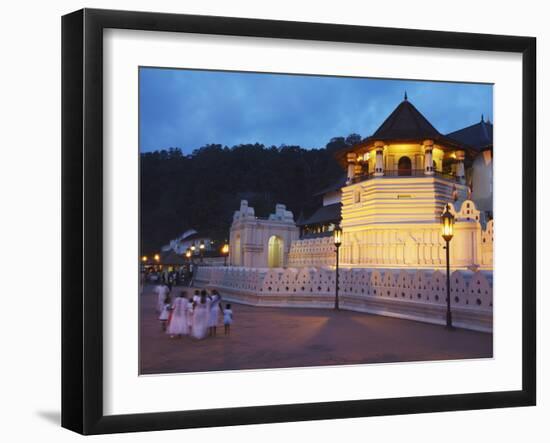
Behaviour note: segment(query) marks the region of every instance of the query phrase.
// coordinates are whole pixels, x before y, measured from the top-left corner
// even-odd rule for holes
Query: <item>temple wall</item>
[[[481,237],[482,241],[481,245],[482,263],[483,267],[493,269],[493,234],[494,220],[490,220],[487,224],[487,228],[483,231]]]
[[[339,296],[341,309],[351,310],[414,320],[437,324],[445,324],[446,302],[446,275],[439,270],[407,269],[363,269],[341,269],[339,279]],[[195,279],[196,285],[218,290],[224,299],[256,306],[304,307],[313,308],[333,308],[335,296],[335,271],[327,267],[255,269],[236,267],[200,267]],[[451,274],[451,303],[454,326],[492,333],[493,298],[492,272],[482,270],[477,272],[457,270]]]
[[[343,266],[362,267],[398,267],[441,268],[446,265],[445,243],[441,236],[440,216],[445,205],[451,201],[458,200],[461,202],[450,205],[456,218],[454,237],[450,244],[450,261],[452,269],[491,269],[492,263],[487,236],[482,249],[482,238],[481,215],[474,202],[466,199],[467,193],[467,186],[434,177],[418,177],[373,179],[344,187],[342,198],[343,205],[342,210],[343,243],[341,249],[341,262]],[[492,234],[489,240],[492,246]],[[459,207],[457,212],[455,205]]]
[[[288,267],[310,267],[335,266],[335,248],[332,236],[318,238],[297,240],[292,242],[288,258]]]
[[[343,242],[340,252],[340,263],[341,267],[389,268],[431,268],[442,269],[446,267],[446,258],[445,243],[441,236],[440,221],[428,223],[383,223],[351,228],[343,231]],[[480,224],[481,214],[472,201],[466,200],[460,204],[458,211],[451,207],[451,211],[456,218],[454,237],[450,243],[450,265],[452,269],[473,270],[491,270],[493,266],[493,231],[494,221],[488,221],[485,231]],[[320,238],[296,240],[291,243],[288,259],[288,267],[302,267],[335,266],[335,248],[332,237],[320,237]]]
[[[456,199],[464,201],[467,197],[467,186],[434,177],[395,177],[381,177],[360,182],[342,188],[342,227],[344,231],[369,224],[392,223],[438,223],[445,204],[454,200],[452,193],[456,192]]]

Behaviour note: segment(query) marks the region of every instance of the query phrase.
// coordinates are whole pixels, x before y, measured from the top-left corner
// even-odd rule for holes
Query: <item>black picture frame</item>
[[[62,426],[82,434],[95,434],[310,420],[524,406],[536,404],[536,59],[536,38],[418,30],[188,15],[84,9],[64,16],[62,22]],[[103,412],[103,345],[102,340],[103,188],[103,97],[103,30],[108,28],[324,41],[507,52],[522,54],[523,75],[522,120],[523,199],[522,300],[522,389],[516,391],[494,392],[296,404],[106,416]]]

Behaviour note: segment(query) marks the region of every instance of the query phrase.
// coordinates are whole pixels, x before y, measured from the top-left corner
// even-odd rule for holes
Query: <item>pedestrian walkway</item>
[[[191,338],[171,339],[162,332],[155,311],[156,298],[150,286],[146,286],[140,301],[140,345],[141,373],[146,374],[224,370],[294,367],[393,362],[481,358],[492,358],[492,334],[458,329],[450,332],[442,326],[348,311],[320,309],[254,307],[232,303],[234,322],[230,337],[223,336],[223,326],[219,327],[217,337],[198,341]],[[193,288],[175,287],[172,295],[186,289],[191,296]]]

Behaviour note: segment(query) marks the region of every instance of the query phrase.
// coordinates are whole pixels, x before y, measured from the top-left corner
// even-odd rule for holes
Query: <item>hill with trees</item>
[[[359,134],[352,134],[347,137],[334,137],[322,149],[305,149],[298,146],[265,146],[261,144],[243,144],[231,147],[214,144],[204,146],[185,156],[179,148],[141,153],[140,158],[140,209],[141,249],[142,253],[152,253],[188,229],[195,229],[221,242],[228,238],[233,212],[239,208],[240,200],[247,199],[256,212],[256,216],[265,216],[274,211],[275,204],[283,202],[294,214],[296,220],[301,213],[307,216],[320,204],[320,195],[314,198],[313,194],[330,185],[340,178],[344,172],[335,160],[334,155],[337,150],[361,142]]]

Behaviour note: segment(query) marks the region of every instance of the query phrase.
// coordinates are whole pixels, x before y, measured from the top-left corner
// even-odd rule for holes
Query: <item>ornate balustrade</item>
[[[340,308],[345,309],[410,319],[439,324],[445,324],[446,295],[445,276],[440,270],[370,269],[341,269],[340,274]],[[207,267],[199,269],[195,280],[198,285],[218,290],[224,298],[237,302],[261,306],[272,306],[330,308],[334,307],[335,281],[335,271],[331,268],[318,267],[257,269],[233,267]],[[477,272],[457,270],[451,274],[451,300],[455,326],[487,332],[492,332],[493,295],[492,290],[492,272],[482,270]]]

